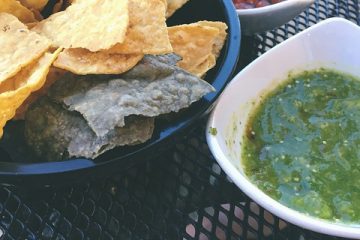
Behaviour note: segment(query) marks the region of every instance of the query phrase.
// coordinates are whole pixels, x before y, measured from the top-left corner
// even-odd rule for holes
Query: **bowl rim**
[[[260,15],[264,14],[278,10],[282,10],[299,4],[302,5],[309,5],[315,2],[315,0],[286,0],[281,2],[262,7],[249,9],[236,9],[236,13],[237,12],[239,16]]]
[[[256,185],[252,183],[244,176],[240,172],[231,162],[222,149],[217,139],[217,135],[213,135],[208,131],[206,131],[206,139],[211,152],[218,163],[225,172],[239,188],[242,191],[261,206],[277,216],[291,223],[306,229],[325,234],[342,237],[358,239],[360,238],[360,225],[355,224],[351,226],[350,224],[333,222],[310,216],[285,206],[264,193]],[[221,108],[222,97],[235,81],[240,81],[242,75],[259,62],[263,56],[267,56],[268,55],[288,42],[300,36],[307,35],[312,32],[329,24],[345,24],[355,26],[360,30],[360,26],[342,18],[334,17],[325,20],[308,28],[305,30],[293,36],[274,47],[251,63],[235,76],[224,91],[218,100],[217,104],[209,118],[206,129],[216,128],[217,109]]]

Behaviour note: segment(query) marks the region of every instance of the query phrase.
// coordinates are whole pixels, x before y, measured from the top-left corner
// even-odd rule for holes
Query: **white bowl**
[[[238,9],[237,12],[241,23],[243,34],[250,35],[254,33],[262,32],[273,29],[282,25],[288,22],[302,12],[314,2],[314,0],[285,0],[285,1],[275,4],[264,7],[251,9]]]
[[[295,73],[320,67],[330,68],[351,74],[355,76],[360,76],[360,27],[346,20],[339,18],[332,18],[315,25],[278,45],[261,56],[244,69],[231,81],[222,94],[208,122],[208,129],[216,128],[218,134],[214,135],[207,132],[207,141],[211,151],[222,168],[242,191],[266,209],[289,222],[307,229],[331,235],[360,239],[360,225],[354,225],[331,222],[308,216],[285,206],[268,196],[251,183],[244,173],[241,162],[241,151],[240,144],[244,132],[245,124],[254,102],[258,101],[259,97],[263,92],[274,88],[286,79],[290,71]]]

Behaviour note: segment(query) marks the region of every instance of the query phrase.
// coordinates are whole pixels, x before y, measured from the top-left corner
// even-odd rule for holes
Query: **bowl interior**
[[[296,73],[321,67],[329,68],[360,77],[360,45],[356,43],[360,41],[360,27],[348,21],[338,18],[333,18],[322,22],[285,41],[267,52],[252,63],[236,76],[223,93],[209,121],[209,127],[217,128],[217,136],[208,133],[207,137],[211,150],[219,163],[239,187],[247,194],[264,207],[281,217],[291,222],[306,228],[325,233],[348,237],[360,237],[360,227],[352,228],[348,226],[342,226],[303,215],[280,204],[263,193],[250,183],[244,174],[241,162],[241,142],[248,116],[261,95],[276,87],[286,79],[289,73]]]

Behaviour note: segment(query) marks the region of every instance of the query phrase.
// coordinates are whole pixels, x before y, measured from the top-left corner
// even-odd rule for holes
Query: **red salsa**
[[[279,3],[280,2],[285,0],[233,0],[233,2],[236,8],[239,9],[249,9],[262,7],[267,6],[273,4]]]

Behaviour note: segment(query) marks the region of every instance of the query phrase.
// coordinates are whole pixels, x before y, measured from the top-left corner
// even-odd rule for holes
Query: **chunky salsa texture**
[[[327,69],[319,69],[312,71],[307,71],[295,76],[290,76],[286,82],[265,96],[248,120],[246,132],[242,145],[242,159],[246,174],[250,180],[271,197],[291,208],[312,216],[333,221],[360,223],[360,81],[352,76]]]

